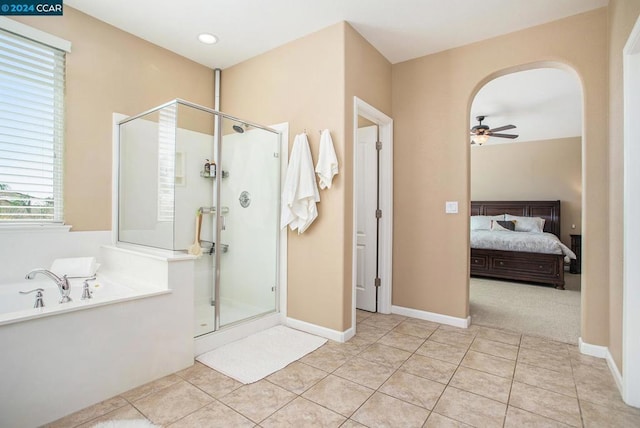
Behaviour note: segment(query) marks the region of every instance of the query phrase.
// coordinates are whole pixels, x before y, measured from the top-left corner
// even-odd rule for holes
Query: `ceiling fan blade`
[[[498,132],[516,128],[516,126],[512,125],[506,125],[504,126],[503,126],[495,128],[489,130],[489,132]]]
[[[489,132],[496,132],[505,131],[508,129],[512,129],[516,127],[515,125],[506,125],[504,126],[499,126],[496,128],[490,129]]]
[[[518,137],[518,135],[512,134],[507,134],[491,133],[490,136],[493,137],[505,138],[514,139]]]

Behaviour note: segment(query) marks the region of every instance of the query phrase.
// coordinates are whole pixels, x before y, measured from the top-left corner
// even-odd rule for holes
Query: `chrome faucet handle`
[[[20,294],[30,294],[34,292],[36,292],[40,293],[44,291],[45,290],[41,288],[38,288],[27,291],[19,291]]]
[[[89,288],[89,284],[88,281],[95,280],[96,278],[94,275],[92,278],[88,278],[84,280],[83,285],[83,289],[81,299],[82,300],[92,299],[92,292]]]
[[[40,308],[45,306],[43,300],[43,293],[44,289],[40,288],[37,288],[32,290],[26,291],[19,291],[20,294],[30,294],[34,292],[36,292],[36,298],[34,306],[34,308]]]

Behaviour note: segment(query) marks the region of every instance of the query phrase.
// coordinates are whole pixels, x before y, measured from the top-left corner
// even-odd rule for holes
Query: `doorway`
[[[547,242],[559,253],[563,249],[566,263],[576,254],[570,269],[559,261],[554,269],[563,275],[565,291],[540,284],[535,272],[517,264],[514,259],[502,260],[503,254],[490,253],[500,258],[500,266],[493,266],[494,259],[489,259],[486,265],[471,271],[475,274],[470,280],[470,313],[473,324],[494,327],[508,326],[513,330],[564,342],[577,344],[580,336],[581,308],[581,270],[580,261],[582,218],[582,88],[575,73],[558,63],[558,67],[534,67],[502,75],[486,83],[476,94],[471,107],[470,123],[480,129],[489,128],[489,139],[473,141],[470,152],[470,195],[472,201],[494,201],[501,208],[485,217],[471,217],[471,247],[478,249],[526,252],[539,252],[534,246],[526,247],[538,239],[534,231],[517,227],[521,219],[505,222],[515,227],[515,231],[503,231],[485,226],[483,221],[513,220],[517,217],[498,218],[503,215],[546,217]],[[549,218],[541,208],[525,207],[523,201],[542,204],[546,201],[560,201],[557,218]],[[526,262],[534,264],[532,254]],[[551,237],[563,244],[554,244]]]
[[[392,267],[393,181],[393,119],[357,97],[354,97],[354,177],[353,210],[352,286],[353,294],[352,326],[356,326],[356,308],[359,302],[363,309],[387,314],[391,312]],[[372,214],[359,215],[364,210]]]

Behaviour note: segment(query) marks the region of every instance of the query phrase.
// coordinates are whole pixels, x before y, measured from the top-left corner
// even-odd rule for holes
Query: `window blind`
[[[63,222],[63,160],[65,52],[0,29],[0,222]]]

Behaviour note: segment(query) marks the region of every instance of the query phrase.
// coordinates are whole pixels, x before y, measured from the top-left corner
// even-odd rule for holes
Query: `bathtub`
[[[83,279],[70,279],[72,302],[59,304],[60,293],[55,282],[39,275],[33,280],[24,280],[0,285],[0,427],[30,427],[40,426],[141,385],[193,365],[193,258],[151,255],[105,245],[100,251],[101,267],[96,281],[90,281],[93,299],[81,300]],[[44,308],[33,308],[36,294],[20,295],[18,290],[31,290],[39,287],[44,289]]]
[[[103,275],[98,274],[95,280],[89,282],[92,298],[85,300],[81,300],[84,279],[68,279],[71,286],[70,296],[73,301],[66,303],[59,303],[61,295],[57,286],[53,281],[48,279],[30,280],[14,284],[7,284],[0,286],[0,326],[36,318],[45,317],[63,313],[81,310],[85,310],[98,306],[151,296],[169,292],[165,290],[138,290],[113,281]],[[44,307],[34,308],[36,293],[26,294],[20,294],[19,291],[29,291],[38,288],[43,289],[43,297]]]

